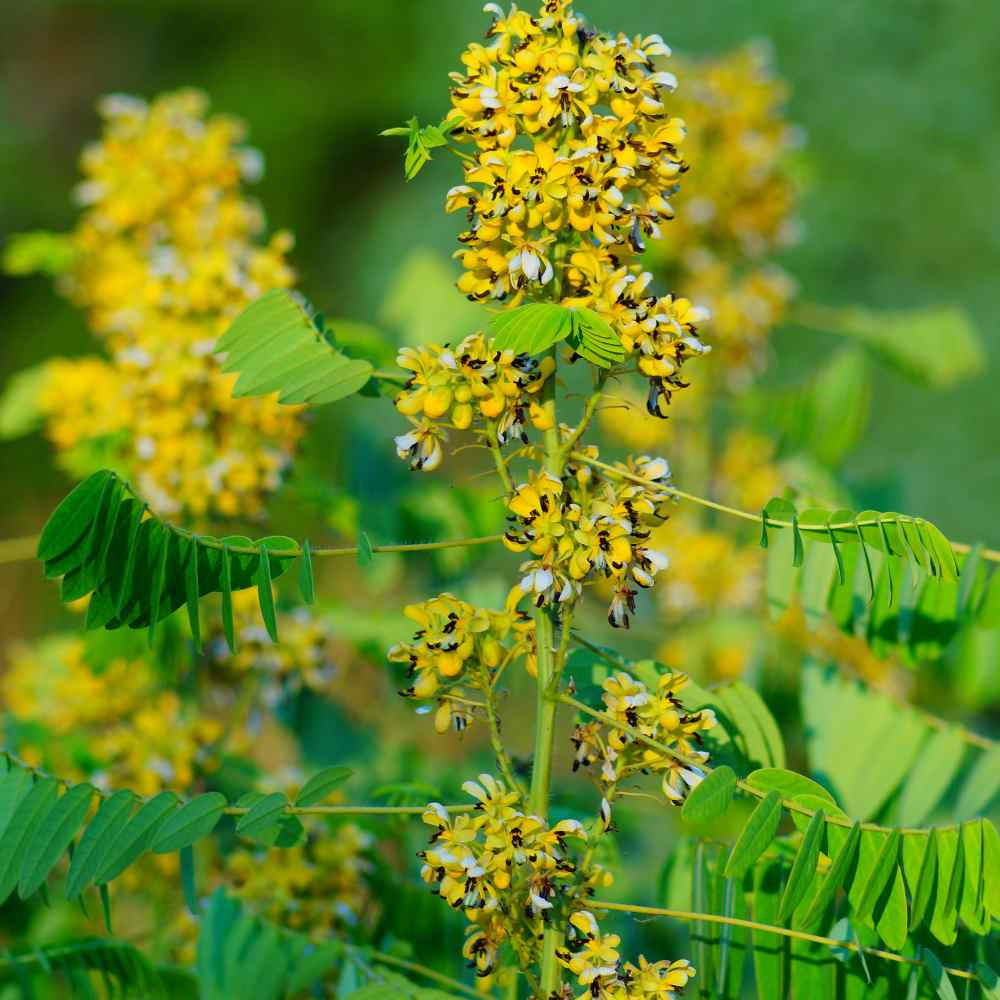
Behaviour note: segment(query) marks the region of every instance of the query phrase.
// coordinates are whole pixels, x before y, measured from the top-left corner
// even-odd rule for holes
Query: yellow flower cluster
[[[292,241],[287,233],[260,244],[264,223],[259,207],[244,196],[241,185],[260,174],[260,155],[242,145],[244,127],[233,118],[206,115],[206,98],[191,90],[159,97],[150,104],[122,95],[105,99],[99,108],[106,124],[101,142],[86,150],[81,161],[85,178],[77,191],[85,210],[73,236],[74,262],[67,286],[111,356],[111,363],[89,360],[53,364],[41,398],[54,442],[64,450],[121,432],[122,439],[110,442],[118,461],[130,470],[143,494],[159,512],[192,516],[257,514],[265,497],[276,488],[302,429],[296,408],[280,407],[274,399],[231,399],[232,377],[219,373],[212,346],[236,313],[269,288],[289,286],[294,278],[285,258]]]
[[[441,734],[453,728],[462,731],[474,717],[464,706],[464,691],[458,685],[463,681],[481,688],[489,685],[492,677],[522,655],[529,673],[535,673],[534,635],[529,617],[520,611],[498,612],[476,607],[446,593],[428,601],[407,606],[403,613],[419,626],[412,643],[400,643],[389,648],[388,659],[392,662],[407,664],[407,677],[413,683],[401,693],[407,697],[422,699],[437,697],[438,707],[435,716],[435,727]]]
[[[784,116],[787,87],[773,72],[768,47],[755,43],[718,57],[683,65],[685,86],[676,98],[673,109],[691,124],[684,151],[697,168],[685,187],[682,209],[671,231],[671,242],[654,249],[668,258],[667,277],[712,310],[714,340],[721,346],[721,362],[730,379],[739,382],[763,367],[768,334],[780,321],[796,290],[793,280],[777,266],[760,260],[796,240],[795,189],[785,165],[799,138]]]
[[[576,1000],[666,1000],[681,993],[696,973],[688,960],[649,962],[641,955],[638,966],[621,962],[619,951],[620,937],[614,934],[602,935],[596,919],[589,910],[580,910],[572,915],[566,946],[556,953],[560,963],[577,977],[579,983],[587,988]]]
[[[588,581],[606,580],[613,589],[608,618],[612,626],[629,628],[629,615],[635,611],[636,587],[651,588],[657,573],[669,565],[666,556],[648,544],[652,527],[664,521],[670,496],[670,469],[665,459],[642,456],[616,465],[621,471],[645,480],[649,486],[626,481],[620,483],[596,476],[587,468],[568,468],[562,479],[543,471],[529,473],[529,481],[518,486],[508,502],[511,523],[504,535],[504,546],[515,552],[530,552],[533,558],[521,563],[522,580],[512,590],[510,604],[529,594],[537,607],[575,601]]]
[[[622,670],[605,679],[602,685],[604,709],[622,728],[612,727],[599,721],[578,725],[572,739],[576,752],[573,769],[596,767],[595,779],[603,792],[601,812],[605,828],[611,824],[611,806],[619,782],[638,773],[660,774],[662,792],[666,800],[675,804],[681,803],[689,790],[702,780],[709,754],[699,748],[702,742],[701,733],[716,726],[715,714],[709,708],[690,713],[679,698],[689,679],[686,674],[667,672],[660,676],[655,691],[651,691],[643,682]],[[634,733],[664,745],[685,759],[669,755],[640,741]]]
[[[328,691],[336,673],[332,647],[333,632],[320,620],[303,607],[278,615],[277,622],[281,642],[275,643],[268,634],[261,616],[256,590],[251,589],[233,593],[233,609],[237,652],[230,654],[220,620],[213,620],[206,646],[211,665],[227,683],[251,673],[260,686],[262,702],[270,707],[303,689],[319,692]]]
[[[544,925],[583,893],[591,880],[604,878],[597,868],[589,874],[579,871],[567,847],[567,839],[586,840],[586,832],[576,820],[562,820],[551,827],[539,817],[525,814],[517,809],[518,795],[486,773],[462,786],[478,802],[474,813],[451,816],[441,803],[429,803],[422,820],[434,829],[428,849],[419,855],[423,861],[421,876],[452,908],[464,910],[470,923],[463,952],[480,977],[488,976],[496,966],[499,947],[509,942],[524,968],[537,956]]]
[[[184,790],[190,787],[197,773],[213,769],[224,730],[217,718],[189,712],[174,692],[161,690],[147,660],[118,657],[94,667],[82,639],[73,638],[14,648],[10,665],[0,680],[3,703],[15,721],[14,740],[21,755],[32,764],[47,766],[63,777],[90,780],[99,788],[128,788],[144,796],[166,789]]]
[[[443,455],[441,444],[447,437],[443,421],[456,430],[466,430],[475,422],[486,423],[491,437],[501,444],[513,439],[526,440],[526,417],[537,429],[546,430],[552,422],[537,400],[540,390],[554,369],[554,361],[547,357],[540,362],[524,354],[516,355],[510,350],[498,351],[482,333],[467,336],[454,350],[448,346],[402,347],[397,358],[400,367],[412,373],[395,403],[398,410],[410,419],[414,430],[395,438],[398,455],[408,462],[413,470],[432,471],[440,465]]]
[[[221,876],[238,897],[267,919],[295,931],[306,933],[318,942],[327,940],[334,931],[356,925],[364,919],[374,905],[366,881],[374,866],[369,856],[374,839],[354,823],[338,825],[333,831],[321,824],[302,842],[294,846],[265,850],[236,849],[224,859]]]
[[[650,411],[661,416],[672,391],[683,386],[679,370],[687,356],[705,351],[694,326],[706,314],[671,296],[659,297],[649,291],[650,276],[634,260],[645,248],[645,239],[661,237],[661,223],[674,217],[669,199],[686,167],[678,149],[686,133],[683,121],[668,114],[664,97],[677,86],[673,74],[659,67],[671,51],[658,35],[632,38],[591,31],[565,0],[546,0],[536,17],[513,6],[506,16],[496,4],[487,5],[494,17],[486,46],[474,43],[461,55],[465,71],[452,74],[452,136],[477,146],[477,154],[466,161],[464,183],[448,191],[446,210],[467,212],[470,228],[458,237],[464,248],[456,253],[465,270],[457,286],[475,301],[508,300],[511,305],[552,285],[551,298],[596,309],[611,323],[653,384]]]

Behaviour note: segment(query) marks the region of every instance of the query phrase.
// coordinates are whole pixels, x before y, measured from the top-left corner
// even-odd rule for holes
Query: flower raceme
[[[711,709],[688,711],[679,696],[688,682],[688,675],[668,671],[660,676],[655,689],[651,691],[643,682],[623,671],[617,671],[602,682],[604,711],[618,723],[620,728],[597,721],[578,724],[572,739],[575,749],[574,768],[594,769],[594,778],[603,794],[602,817],[606,827],[611,823],[611,807],[620,781],[639,773],[659,774],[662,794],[669,803],[680,804],[689,790],[704,778],[703,765],[710,755],[701,749],[702,733],[717,726],[716,718]],[[645,737],[664,745],[682,757],[684,761],[651,747],[636,736]]]
[[[529,617],[520,611],[498,612],[476,607],[446,593],[425,602],[408,606],[403,613],[419,626],[412,643],[395,645],[389,650],[388,660],[407,664],[407,676],[413,683],[401,693],[406,697],[421,699],[437,698],[438,704],[435,725],[439,732],[466,727],[472,716],[463,708],[464,696],[460,683],[481,688],[488,687],[494,674],[516,659],[524,656],[528,672],[534,672],[534,638]]]
[[[648,239],[661,239],[663,223],[675,215],[670,201],[687,166],[679,153],[686,131],[683,121],[668,114],[665,98],[677,85],[674,75],[660,67],[671,51],[658,35],[632,38],[595,32],[562,0],[549,0],[535,17],[513,6],[506,16],[496,4],[486,5],[494,17],[486,46],[474,43],[461,55],[465,71],[453,73],[451,135],[458,141],[476,145],[476,154],[466,159],[464,183],[447,192],[446,211],[465,212],[470,227],[458,237],[464,248],[455,253],[465,269],[457,287],[475,301],[503,301],[511,307],[529,295],[592,308],[608,321],[651,382],[650,412],[662,417],[673,390],[684,387],[679,371],[686,358],[705,351],[695,328],[708,314],[673,296],[659,297],[648,290],[652,276],[637,263]]]
[[[540,361],[509,350],[497,350],[485,335],[477,333],[467,337],[453,350],[449,346],[403,347],[396,359],[400,367],[411,373],[404,389],[396,398],[395,407],[412,422],[413,430],[395,439],[398,453],[415,470],[432,471],[439,466],[443,457],[442,443],[448,438],[446,426],[465,431],[475,423],[492,425],[491,436],[501,445],[512,439],[527,440],[525,429],[527,419],[539,430],[547,429],[552,423],[537,400],[541,389],[554,370],[554,363],[550,357]]]
[[[260,176],[260,154],[242,145],[244,130],[239,121],[220,115],[207,116],[207,100],[195,91],[181,91],[146,102],[123,96],[108,97],[99,107],[106,124],[102,139],[82,154],[84,179],[77,191],[85,210],[72,237],[74,255],[66,286],[111,354],[110,360],[61,361],[52,365],[40,402],[56,445],[65,452],[95,443],[108,444],[158,512],[191,517],[257,515],[268,495],[276,489],[302,430],[298,407],[280,407],[274,398],[232,399],[233,376],[220,374],[213,352],[215,342],[236,313],[269,289],[290,286],[294,276],[285,258],[293,242],[286,232],[262,243],[264,221],[259,207],[245,196],[242,185]]]
[[[422,820],[433,829],[430,845],[422,854],[421,878],[454,909],[463,909],[469,922],[464,953],[479,977],[492,974],[501,946],[508,942],[523,963],[537,959],[542,930],[554,914],[575,906],[595,884],[607,884],[608,877],[598,865],[584,871],[574,858],[567,842],[585,842],[587,834],[577,820],[564,819],[551,826],[539,817],[518,810],[518,795],[488,774],[481,774],[478,781],[467,781],[462,788],[478,802],[474,813],[451,816],[440,803],[429,803]]]
[[[575,976],[580,984],[586,987],[577,1000],[663,1000],[681,993],[696,973],[688,960],[649,962],[641,955],[638,966],[621,961],[618,949],[620,938],[615,934],[603,935],[592,912],[580,909],[571,916],[566,946],[557,952],[558,961]]]
[[[608,615],[611,626],[627,628],[635,606],[636,589],[652,587],[656,574],[668,566],[667,557],[648,545],[651,529],[667,518],[670,471],[665,459],[642,456],[617,465],[620,470],[647,481],[648,486],[629,482],[617,483],[570,465],[561,479],[543,471],[530,473],[528,481],[518,486],[508,502],[510,525],[503,538],[505,546],[514,552],[528,552],[534,557],[521,564],[522,580],[511,590],[510,606],[529,594],[536,607],[575,601],[585,583],[605,578],[614,588]]]

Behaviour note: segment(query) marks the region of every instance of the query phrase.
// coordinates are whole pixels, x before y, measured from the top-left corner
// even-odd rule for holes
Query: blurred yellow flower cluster
[[[163,789],[188,790],[198,774],[215,769],[225,728],[217,717],[188,709],[174,691],[164,689],[145,658],[117,656],[93,665],[83,639],[74,637],[12,648],[10,665],[0,678],[0,691],[13,725],[10,742],[30,764],[49,768],[62,777],[77,780],[88,779],[101,789],[128,788],[141,795],[151,795]]]
[[[207,100],[195,91],[181,91],[146,102],[123,96],[108,97],[99,106],[105,125],[102,141],[84,151],[78,196],[85,209],[73,236],[73,266],[64,283],[74,301],[86,310],[90,324],[111,359],[54,362],[40,398],[52,439],[63,452],[98,440],[129,474],[157,512],[188,517],[257,515],[266,496],[276,489],[301,432],[298,409],[279,406],[273,398],[232,400],[232,377],[219,373],[212,346],[236,313],[269,288],[290,286],[294,276],[285,258],[292,241],[285,232],[262,244],[264,221],[258,205],[245,197],[241,186],[261,174],[260,154],[242,145],[245,131],[238,121],[221,115],[207,116]]]
[[[670,199],[686,166],[678,150],[685,136],[684,122],[668,113],[665,97],[677,87],[674,75],[661,67],[671,51],[658,35],[632,37],[594,32],[563,0],[548,0],[534,16],[513,6],[506,16],[496,4],[486,6],[494,17],[486,45],[471,44],[462,55],[463,71],[452,74],[452,136],[477,147],[475,155],[466,159],[464,183],[448,191],[446,210],[466,213],[470,228],[458,237],[464,248],[456,253],[465,270],[457,285],[473,301],[507,300],[512,306],[528,295],[545,295],[570,305],[590,306],[608,319],[651,382],[649,411],[661,416],[673,390],[684,386],[679,373],[685,358],[704,351],[695,327],[707,314],[672,296],[657,297],[649,288],[651,277],[636,261],[648,240],[661,238],[661,223],[674,217]]]
[[[480,977],[489,976],[496,966],[498,951],[505,942],[512,946],[522,967],[528,967],[538,953],[540,939],[550,911],[583,896],[588,885],[607,880],[599,868],[583,871],[573,858],[566,841],[587,839],[582,825],[574,820],[562,820],[550,827],[543,819],[517,810],[518,795],[488,774],[481,774],[478,781],[467,781],[462,788],[478,802],[474,813],[451,816],[441,803],[431,802],[423,814],[423,821],[434,829],[429,847],[419,855],[424,861],[420,876],[454,909],[462,909],[470,922],[463,952]]]
[[[569,467],[562,479],[543,471],[530,473],[528,481],[517,486],[507,505],[513,517],[503,538],[506,548],[516,552],[528,552],[534,557],[520,564],[522,578],[511,593],[511,604],[529,595],[536,607],[575,601],[585,583],[597,580],[607,581],[612,591],[608,620],[612,626],[629,628],[629,615],[635,611],[635,587],[650,588],[657,573],[669,565],[666,556],[649,545],[651,530],[665,519],[669,500],[670,467],[664,459],[641,456],[616,465],[620,471],[645,481],[645,485],[630,481],[615,482],[594,473],[587,465]]]
[[[796,288],[790,276],[765,258],[796,241],[796,191],[787,169],[788,156],[798,143],[798,134],[784,116],[788,87],[774,74],[767,45],[750,44],[723,55],[681,65],[685,85],[674,100],[674,111],[691,123],[684,150],[695,169],[685,186],[683,205],[671,230],[671,240],[654,248],[666,261],[668,280],[712,310],[714,340],[718,343],[722,370],[737,383],[764,366],[768,333],[779,323]]]
[[[220,878],[256,912],[283,927],[306,934],[318,942],[327,940],[335,930],[359,924],[370,912],[373,903],[366,880],[373,866],[369,856],[373,846],[373,837],[353,823],[341,824],[332,829],[321,823],[312,823],[307,829],[307,838],[295,846],[270,849],[241,848],[230,853],[222,862]]]
[[[237,649],[235,654],[229,651],[221,621],[212,619],[206,645],[210,666],[224,684],[232,684],[250,675],[258,686],[263,704],[272,707],[303,689],[319,692],[328,692],[336,674],[332,644],[332,630],[307,608],[301,607],[277,615],[280,642],[275,643],[268,634],[261,615],[256,589],[234,592],[232,601]]]
[[[473,716],[464,706],[464,690],[456,685],[464,682],[480,689],[488,688],[494,676],[522,656],[529,673],[535,672],[534,635],[529,617],[520,611],[500,612],[479,608],[446,593],[432,599],[405,607],[404,614],[419,626],[411,643],[399,643],[390,648],[387,658],[392,662],[407,664],[407,677],[412,683],[401,693],[405,696],[420,699],[438,698],[438,708],[435,718],[435,728],[442,734],[450,728],[464,730]]]
[[[579,910],[571,916],[566,946],[556,953],[560,963],[576,976],[579,984],[586,987],[576,1000],[592,1000],[596,998],[614,998],[618,1000],[663,1000],[682,993],[696,972],[687,960],[649,962],[641,955],[637,966],[629,962],[622,963],[619,952],[620,936],[615,934],[603,935],[594,914],[587,910]]]
[[[611,823],[611,807],[620,781],[638,774],[654,773],[660,775],[662,792],[668,803],[681,804],[689,790],[701,782],[709,754],[700,748],[702,741],[701,733],[717,725],[713,710],[688,711],[679,698],[689,679],[686,674],[667,671],[659,677],[655,690],[651,691],[642,681],[623,671],[617,671],[602,682],[604,711],[620,725],[617,729],[597,720],[578,725],[573,736],[575,751],[574,769],[595,767],[594,777],[603,794],[601,814],[606,829]],[[667,746],[685,760],[664,753],[637,739],[633,733]]]
[[[404,389],[395,400],[396,408],[410,419],[414,430],[395,438],[399,456],[408,461],[412,470],[432,471],[440,465],[443,455],[441,444],[446,438],[445,420],[455,430],[466,430],[476,422],[488,425],[490,438],[501,444],[513,439],[526,441],[525,422],[528,417],[536,428],[543,430],[551,426],[551,420],[536,398],[554,369],[551,357],[539,361],[524,354],[516,355],[511,349],[500,351],[480,332],[465,338],[455,349],[433,345],[401,348],[397,360],[400,367],[412,373]]]

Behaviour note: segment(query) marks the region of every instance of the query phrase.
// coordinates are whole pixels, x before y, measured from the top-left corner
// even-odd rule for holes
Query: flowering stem
[[[485,701],[485,710],[487,718],[491,744],[495,758],[507,785],[521,796],[525,796],[525,790],[515,774],[501,737],[500,722],[496,709],[496,696],[495,687],[492,683],[488,683],[483,686]]]
[[[919,959],[873,948],[859,946],[856,942],[842,941],[789,928],[760,923],[749,920],[710,913],[700,913],[631,904],[624,904],[593,900],[590,904],[593,908],[608,911],[612,910],[650,916],[664,916],[686,921],[714,923],[735,926],[825,945],[835,948],[858,952],[895,962],[921,966],[926,964]],[[977,977],[968,971],[945,966],[945,972],[952,976],[975,981]]]
[[[536,720],[533,765],[529,801],[529,811],[545,820],[548,816],[553,748],[558,702],[554,696],[558,689],[559,678],[554,646],[553,619],[549,608],[541,607],[534,610],[537,668]],[[553,476],[560,478],[566,455],[561,446],[555,400],[556,375],[554,371],[541,390],[541,405],[548,418],[549,427],[544,432],[544,469]],[[559,989],[562,974],[555,954],[563,939],[562,931],[547,924],[544,931],[540,975],[540,1000],[544,1000]],[[549,350],[553,361],[557,360],[556,347]]]

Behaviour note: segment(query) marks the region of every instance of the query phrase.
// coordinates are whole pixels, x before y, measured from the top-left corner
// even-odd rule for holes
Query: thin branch
[[[40,536],[33,535],[0,540],[0,565],[22,561],[34,558]]]
[[[574,450],[567,457],[601,470],[610,475],[631,482],[668,493],[676,497],[722,513],[760,524],[762,515],[745,511],[685,492],[675,487],[655,483]],[[876,527],[882,522],[875,520],[864,520],[840,523],[824,524],[797,524],[798,530],[804,533],[828,534],[832,530],[854,530],[858,527]],[[1000,563],[1000,550],[982,548],[978,551],[982,559]],[[767,526],[777,528],[793,528],[793,522],[767,516]],[[957,554],[968,554],[972,548],[970,544],[949,541],[949,545]],[[905,516],[897,516],[897,522],[916,523],[916,518]]]
[[[926,964],[919,959],[875,948],[859,946],[856,942],[842,941],[784,927],[760,923],[755,921],[709,913],[700,913],[631,904],[623,904],[594,900],[589,905],[594,909],[625,912],[651,916],[663,916],[686,921],[724,924],[778,935],[869,955],[890,961],[922,967]],[[965,970],[945,966],[944,971],[953,977],[978,981],[975,975]]]
[[[372,951],[368,953],[372,961],[385,965],[399,968],[419,975],[479,1000],[483,1000],[483,993],[457,980],[419,963],[377,951]]]
[[[371,373],[370,377],[375,379],[404,387],[408,384],[409,378],[405,374],[399,373],[385,372],[380,370],[376,370]]]
[[[497,473],[503,485],[505,492],[508,496],[513,493],[514,487],[497,439],[495,422],[490,421],[487,426],[486,435],[487,445],[492,455]]]
[[[427,806],[403,806],[352,804],[297,806],[290,804],[283,810],[288,815],[422,815]],[[29,764],[9,750],[0,750],[0,757],[4,757],[15,766],[31,773],[36,777],[53,780],[66,789],[72,786],[76,783]],[[461,813],[472,812],[476,806],[472,804],[445,805],[449,813]],[[222,811],[227,815],[239,816],[248,813],[251,807],[228,806]],[[110,799],[115,791],[95,788],[96,794],[102,799]],[[147,803],[152,796],[143,796],[133,793],[135,800],[139,803]],[[178,806],[185,806],[188,800],[178,797]]]
[[[571,455],[588,427],[595,413],[603,395],[604,386],[608,376],[608,372],[602,370],[597,377],[593,393],[589,396],[579,423],[566,440],[561,445],[562,451],[565,456]]]

